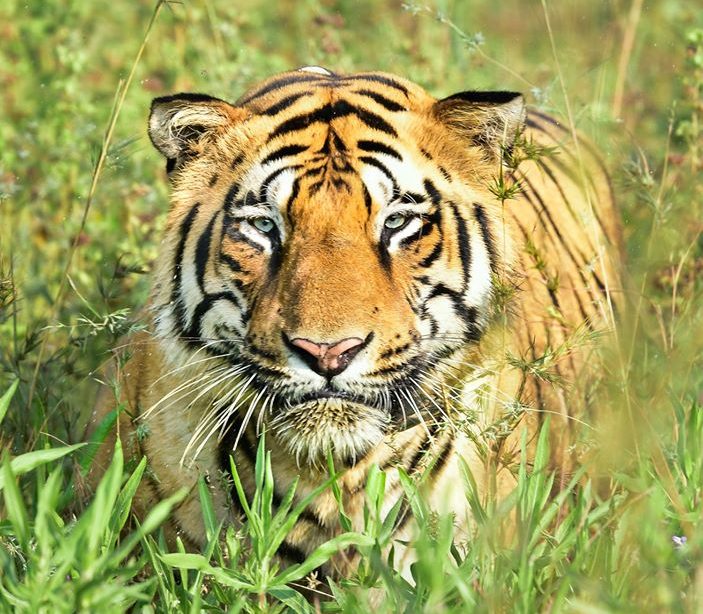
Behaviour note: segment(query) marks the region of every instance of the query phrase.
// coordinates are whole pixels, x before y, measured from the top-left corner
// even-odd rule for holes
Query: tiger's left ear
[[[435,117],[440,121],[475,145],[483,148],[495,162],[502,160],[504,151],[510,151],[517,137],[524,127],[526,113],[524,100],[521,94],[514,92],[477,92],[471,91],[456,94],[435,103],[433,110]]]
[[[201,152],[203,143],[224,127],[241,121],[245,115],[245,111],[237,108],[222,100],[205,95],[184,93],[171,96],[156,98],[152,103],[148,131],[153,144],[167,159],[167,168],[169,172],[180,165],[188,157],[196,156]]]

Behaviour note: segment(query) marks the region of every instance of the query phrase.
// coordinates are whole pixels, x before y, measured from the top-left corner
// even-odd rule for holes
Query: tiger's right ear
[[[157,98],[152,101],[148,130],[150,138],[155,147],[167,158],[167,171],[169,172],[180,165],[185,159],[195,156],[202,152],[202,148],[208,139],[224,127],[241,121],[247,113],[222,100],[204,95],[183,93],[171,96]]]

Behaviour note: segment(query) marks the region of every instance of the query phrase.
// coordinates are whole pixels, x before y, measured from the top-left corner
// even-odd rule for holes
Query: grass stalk
[[[48,322],[53,322],[58,318],[64,299],[75,254],[80,246],[82,237],[95,196],[99,180],[103,170],[113,138],[116,125],[135,74],[154,26],[162,9],[170,0],[157,0],[156,4],[129,72],[127,78],[119,81],[115,93],[115,97],[101,146],[99,155],[94,167],[89,190],[85,202],[78,231],[72,241],[60,280],[58,289],[54,298]],[[27,409],[31,408],[39,372],[46,351],[49,335],[45,332],[38,350],[36,364],[29,387],[27,405]]]

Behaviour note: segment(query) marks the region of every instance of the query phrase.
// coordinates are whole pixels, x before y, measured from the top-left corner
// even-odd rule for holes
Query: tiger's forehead
[[[240,179],[237,195],[239,200],[253,194],[259,202],[288,207],[288,213],[296,209],[294,200],[317,201],[332,211],[340,211],[339,204],[353,202],[370,210],[373,204],[382,207],[410,192],[416,201],[423,185],[417,166],[423,158],[408,136],[413,131],[409,129],[418,118],[418,112],[425,110],[435,101],[414,83],[384,73],[361,73],[349,75],[337,75],[323,69],[308,70],[285,73],[271,78],[244,95],[237,104],[252,112],[251,121],[261,139],[254,155],[256,161]]]
[[[388,73],[372,72],[346,74],[334,73],[320,67],[306,67],[299,70],[278,74],[259,84],[247,92],[236,102],[237,106],[242,106],[257,114],[276,115],[288,109],[296,102],[306,98],[319,102],[341,97],[357,97],[360,103],[364,104],[364,97],[375,102],[391,112],[403,110],[424,110],[436,101],[424,89],[412,82]]]

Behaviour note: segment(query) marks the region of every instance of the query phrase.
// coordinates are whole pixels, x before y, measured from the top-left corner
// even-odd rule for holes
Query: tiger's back
[[[568,382],[582,371],[586,354],[575,341],[580,331],[605,330],[612,321],[612,293],[619,285],[613,253],[620,241],[608,176],[592,146],[540,112],[525,112],[521,97],[511,93],[465,93],[437,101],[411,82],[381,72],[339,76],[319,68],[273,76],[233,104],[195,94],[156,99],[150,121],[151,140],[167,159],[173,197],[149,306],[148,329],[131,341],[131,358],[120,375],[127,412],[120,417],[121,437],[149,458],[151,471],[139,494],[142,508],[186,484],[191,493],[173,514],[172,527],[194,549],[204,540],[196,483],[207,474],[219,516],[234,521],[239,512],[227,478],[230,455],[235,459],[248,497],[254,489],[253,469],[258,435],[266,430],[277,484],[276,501],[298,475],[298,500],[325,479],[327,454],[346,472],[339,481],[346,512],[357,530],[363,522],[364,484],[371,465],[387,471],[386,504],[389,509],[401,494],[399,470],[424,477],[436,505],[454,513],[466,531],[472,521],[457,481],[461,457],[471,469],[484,496],[496,473],[500,496],[514,485],[507,442],[491,460],[477,443],[494,425],[506,419],[516,433],[523,422],[534,432],[544,412],[560,414],[568,427],[577,396],[532,374],[527,364],[554,353],[553,371]],[[314,499],[278,552],[283,560],[298,561],[339,530],[337,502],[329,491]],[[343,574],[354,567],[354,560],[340,555],[325,572]],[[97,423],[116,403],[105,390],[94,415]],[[407,537],[413,529],[409,514],[402,514],[395,535]],[[95,466],[105,465],[111,446],[102,447]],[[142,423],[149,434],[136,442],[135,425]]]

